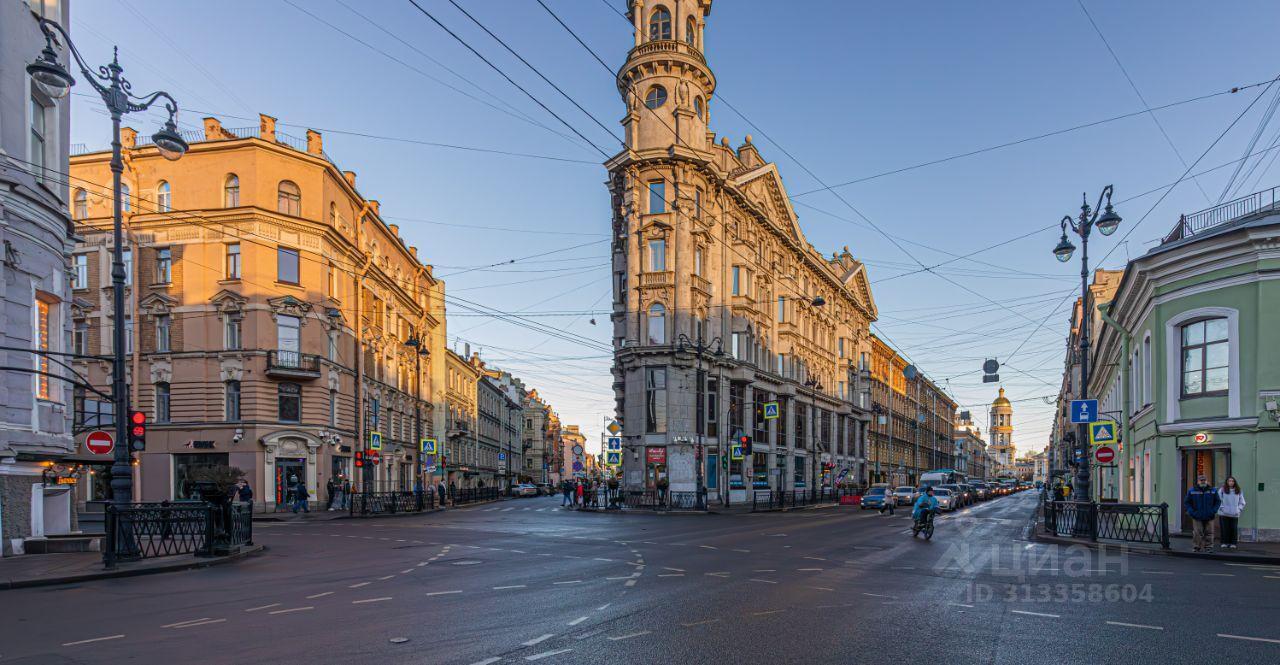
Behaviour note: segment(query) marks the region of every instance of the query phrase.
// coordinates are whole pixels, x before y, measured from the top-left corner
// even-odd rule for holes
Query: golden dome
[[[1005,390],[1001,387],[999,390],[999,394],[997,398],[993,401],[992,405],[993,407],[1002,406],[1011,407],[1011,401],[1005,397]]]

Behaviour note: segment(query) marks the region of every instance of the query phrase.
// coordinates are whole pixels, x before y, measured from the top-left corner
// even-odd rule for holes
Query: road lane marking
[[[1148,570],[1144,570],[1141,572],[1148,574],[1169,575],[1173,575],[1174,573],[1170,571]]]
[[[898,570],[913,570],[916,568],[913,566],[892,566],[891,569]]]
[[[827,559],[820,557],[807,556],[803,557],[803,558],[811,560],[822,561],[826,561]]]
[[[703,574],[707,576],[727,577],[731,574],[728,572],[711,572]]]
[[[349,588],[360,588],[368,585],[372,582],[362,582],[360,583],[353,584],[348,587]]]
[[[607,603],[603,605],[595,609],[598,611],[602,611],[608,608],[612,603]]]
[[[651,633],[651,631],[642,631],[619,636],[615,636],[607,638],[608,640],[613,641],[618,641],[646,635]]]
[[[532,655],[524,657],[528,661],[533,661],[548,657],[565,653],[572,651],[574,649],[568,648],[555,650]]]
[[[1164,630],[1164,628],[1160,626],[1120,622],[1110,621],[1105,622],[1110,625],[1155,630]]]
[[[862,592],[862,595],[871,597],[888,598],[893,598],[893,596],[886,595],[866,592]]]
[[[226,621],[225,617],[217,619],[213,619],[189,623],[185,623],[181,625],[173,626],[176,629],[182,629],[199,626],[213,624],[222,623]]]
[[[636,580],[632,579],[624,583],[624,586],[628,587],[632,587],[636,585]]]
[[[719,622],[719,619],[706,619],[708,620],[696,621],[698,622],[682,623],[681,625],[685,627],[690,627],[709,624]]]
[[[826,591],[834,591],[834,589],[833,588],[823,587],[812,587],[811,585],[810,589]]]
[[[528,585],[517,585],[497,586],[491,588],[494,590],[505,590],[521,588],[526,588]]]
[[[274,615],[296,612],[299,611],[306,611],[313,610],[315,606],[306,606],[302,607],[292,608],[272,611],[267,614]]]
[[[596,561],[608,562],[612,562],[615,560],[608,558],[606,558],[596,557],[592,559]]]
[[[700,548],[714,550],[718,550],[719,548],[714,546],[706,545],[699,545]]]
[[[966,604],[955,602],[950,602],[949,605],[962,607],[969,608],[974,608],[975,606],[970,604]]]
[[[501,660],[501,657],[492,657],[473,663],[470,665],[490,665]]]
[[[768,580],[757,578],[750,578],[749,581],[761,583],[776,584],[778,583],[776,581]]]
[[[411,568],[410,568],[400,571],[400,574],[407,574],[413,571],[415,569]]]
[[[334,593],[333,591],[328,591],[326,592],[318,593],[305,597],[308,599],[312,599],[324,597],[330,595]],[[248,611],[250,610],[245,610]]]
[[[682,573],[669,573],[665,574],[660,574],[656,576],[660,578],[675,577],[683,577],[686,575]]]
[[[437,596],[442,595],[459,594],[463,592],[460,590],[453,590],[449,591],[445,591],[429,592],[424,595],[428,596]]]
[[[522,643],[523,646],[533,646],[546,640],[554,637],[554,634],[545,634],[535,638],[531,639]]]
[[[565,585],[581,583],[583,580],[568,580],[570,581],[565,581],[553,582],[553,585]]]
[[[274,604],[265,605],[252,608],[245,609],[244,612],[253,612],[265,609],[269,609],[281,605],[281,603],[272,603]]]
[[[1054,614],[1033,612],[1020,610],[1009,610],[1013,613],[1025,615],[1045,617],[1052,618],[1061,618],[1060,615]]]
[[[177,622],[160,626],[163,628],[173,628],[182,626],[189,623],[194,623],[209,620],[209,617],[200,618]]]
[[[1201,573],[1202,576],[1228,577],[1234,577],[1234,574],[1220,573]]]
[[[604,578],[609,581],[625,580],[632,579],[632,576],[614,576]]]
[[[824,569],[820,568],[800,568],[796,571],[803,572],[821,571]]]
[[[684,569],[677,568],[671,567],[663,567],[664,571],[665,570],[684,573],[682,572],[688,572]]]
[[[384,581],[390,579],[391,579],[396,576],[394,575],[388,575],[377,578],[380,581]]]
[[[352,604],[362,604],[378,602],[384,601],[393,599],[391,597],[376,597],[378,598],[373,598],[356,600],[352,601]]]
[[[776,572],[776,569],[756,569],[752,571],[754,572],[761,573]]]
[[[746,549],[734,549],[731,551],[735,552],[740,553],[750,553],[750,550]]]
[[[568,622],[568,626],[575,626],[585,621],[590,617],[587,616],[583,616]]]
[[[67,647],[103,641],[125,638],[125,634],[116,634],[118,635],[107,636],[65,643],[64,642],[61,646]]]
[[[1235,635],[1218,633],[1217,636],[1223,638],[1236,639],[1250,641],[1256,641],[1280,644],[1280,639],[1275,639]]]
[[[605,628],[594,630],[574,636],[574,639],[580,641],[600,634],[605,632]]]

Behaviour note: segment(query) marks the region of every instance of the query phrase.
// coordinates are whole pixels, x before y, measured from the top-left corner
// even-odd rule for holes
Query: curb
[[[1237,554],[1225,555],[1214,553],[1204,553],[1141,547],[1132,547],[1122,543],[1111,543],[1084,541],[1063,537],[1047,535],[1040,532],[1040,523],[1034,523],[1032,527],[1031,539],[1035,541],[1066,546],[1078,545],[1095,549],[1118,549],[1124,552],[1141,554],[1226,562],[1246,563],[1268,565],[1280,565],[1280,556],[1249,554]]]
[[[210,567],[231,562],[264,552],[267,548],[263,545],[255,545],[238,553],[214,558],[190,560],[142,568],[107,570],[68,576],[36,579],[0,581],[0,590],[50,586],[103,579],[129,577]]]

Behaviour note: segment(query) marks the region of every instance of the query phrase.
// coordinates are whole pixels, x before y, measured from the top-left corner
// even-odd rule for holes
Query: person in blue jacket
[[[1193,552],[1213,552],[1213,521],[1221,505],[1221,499],[1216,488],[1210,485],[1206,476],[1202,474],[1197,477],[1197,484],[1188,490],[1183,503],[1184,510],[1193,521]]]
[[[913,519],[916,523],[920,523],[924,518],[925,514],[932,512],[936,512],[938,504],[937,500],[933,495],[933,487],[925,487],[925,492],[921,495],[914,505],[912,515]]]

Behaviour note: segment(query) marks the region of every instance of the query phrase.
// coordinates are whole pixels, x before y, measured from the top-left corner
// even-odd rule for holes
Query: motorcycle
[[[926,540],[930,540],[934,532],[934,517],[937,511],[935,510],[930,510],[923,515],[921,519],[914,522],[912,528],[912,532],[913,538],[917,538],[922,531]]]

